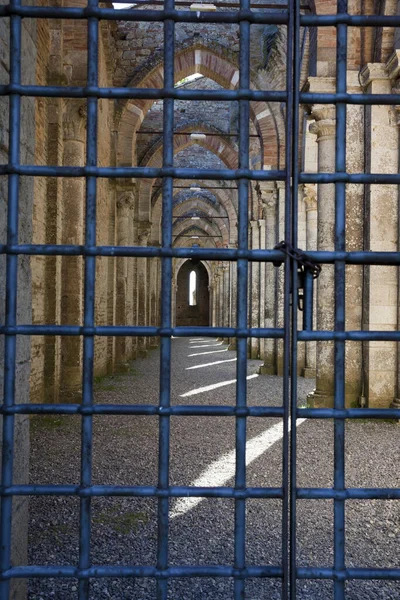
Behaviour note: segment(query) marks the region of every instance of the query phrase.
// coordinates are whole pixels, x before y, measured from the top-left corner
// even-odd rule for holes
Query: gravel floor
[[[157,484],[158,425],[157,417],[94,417],[93,484]],[[97,498],[92,501],[92,564],[117,565],[155,565],[157,543],[156,502],[148,499]],[[190,510],[171,519],[169,544],[171,564],[231,564],[233,560],[234,503],[230,500],[205,499]],[[400,509],[395,501],[348,501],[346,505],[346,566],[400,567]],[[400,429],[396,423],[346,422],[346,486],[393,487],[400,485],[399,462]],[[189,485],[214,461],[234,448],[235,422],[231,417],[173,417],[171,421],[171,451],[170,480],[172,485]],[[79,502],[73,498],[32,497],[30,501],[30,564],[76,564],[78,559]],[[80,420],[74,417],[37,417],[32,420],[31,443],[31,483],[77,483],[79,479],[80,453]],[[194,389],[235,378],[235,361],[189,370],[191,366],[234,358],[236,353],[228,351],[194,356],[187,355],[226,349],[226,345],[194,349],[196,345],[216,345],[216,341],[201,342],[173,339],[172,403],[230,404],[234,402],[234,384],[185,398],[179,395]],[[297,553],[299,566],[331,566],[333,554],[333,502],[315,501],[298,501]],[[298,482],[300,486],[319,487],[332,485],[333,461],[333,427],[331,422],[309,420],[298,426]],[[247,504],[247,563],[279,565],[281,548],[281,502],[277,500],[250,500]],[[149,358],[135,361],[129,374],[107,378],[96,384],[96,403],[158,403],[159,352],[154,350]],[[171,580],[169,596],[170,600],[227,600],[234,597],[232,581],[223,579]],[[91,600],[128,599],[149,600],[157,597],[153,580],[104,580],[92,581]],[[278,440],[247,468],[248,486],[281,486],[282,444]],[[346,600],[400,599],[400,582],[357,581],[346,584]],[[36,580],[29,582],[29,600],[72,600],[77,598],[77,580]],[[279,405],[282,397],[282,377],[261,376],[248,381],[249,405]],[[253,580],[246,582],[246,600],[277,600],[281,597],[279,580]],[[333,600],[332,583],[320,581],[299,581],[297,596],[299,600]],[[278,419],[254,419],[248,419],[247,434],[250,439],[277,423]],[[299,379],[299,396],[302,400],[313,386],[310,381]],[[261,361],[248,361],[248,374],[255,374]]]

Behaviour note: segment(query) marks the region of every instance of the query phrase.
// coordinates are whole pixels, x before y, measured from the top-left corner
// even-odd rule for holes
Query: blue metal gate
[[[279,5],[279,11],[263,12],[250,8],[250,0],[241,0],[237,10],[196,13],[174,7],[174,0],[165,0],[163,10],[115,10],[99,7],[98,0],[88,0],[87,8],[22,5],[21,0],[13,0],[0,7],[0,17],[10,22],[10,84],[0,86],[0,94],[9,98],[9,163],[0,167],[0,175],[8,175],[8,218],[7,241],[0,246],[0,252],[6,255],[6,318],[0,329],[5,341],[5,362],[2,449],[0,599],[9,599],[11,578],[78,577],[79,583],[78,598],[89,599],[90,579],[102,577],[151,577],[157,580],[157,599],[164,600],[168,597],[168,580],[175,577],[226,577],[234,579],[234,599],[244,598],[247,577],[281,578],[283,599],[295,599],[297,579],[327,579],[333,581],[335,600],[345,598],[345,581],[352,579],[400,579],[400,569],[345,568],[345,502],[350,499],[400,499],[400,489],[346,488],[344,473],[345,419],[370,418],[400,418],[400,410],[346,409],[344,403],[344,350],[346,340],[381,340],[400,341],[400,332],[345,331],[345,267],[349,264],[400,265],[399,253],[345,251],[345,195],[347,183],[400,183],[400,175],[346,174],[346,104],[398,104],[398,95],[350,95],[346,93],[347,27],[400,26],[400,17],[349,16],[346,0],[337,0],[337,14],[328,16],[300,13],[300,0],[291,0],[288,6]],[[274,249],[248,250],[248,190],[250,181],[285,181],[285,241],[297,248],[297,190],[300,183],[335,183],[336,195],[335,251],[311,253],[307,255],[314,263],[335,265],[335,331],[297,330],[297,258]],[[16,414],[53,414],[80,415],[82,420],[82,452],[80,485],[17,485],[13,483],[14,421]],[[80,531],[79,564],[66,566],[11,566],[11,524],[13,496],[64,495],[80,498]],[[236,420],[236,471],[234,487],[209,488],[175,487],[169,485],[170,416],[175,415],[235,416]],[[92,486],[92,417],[101,414],[130,415],[159,415],[159,465],[157,486]],[[85,261],[84,326],[16,325],[18,255],[83,256]],[[160,257],[162,262],[162,314],[160,327],[94,326],[95,266],[97,256]],[[82,403],[78,404],[40,405],[15,404],[16,336],[57,335],[83,336],[84,343]],[[106,566],[90,564],[91,499],[97,496],[153,497],[158,499],[158,556],[156,565],[128,566]],[[171,336],[220,336],[237,338],[237,371],[236,404],[230,407],[170,405]],[[93,405],[94,336],[145,336],[161,337],[160,405]],[[175,99],[238,100],[240,108],[239,161],[238,170],[176,169],[173,160],[173,112]],[[86,177],[86,230],[84,246],[19,244],[18,235],[20,176]],[[96,180],[103,178],[163,178],[162,247],[108,247],[96,245]],[[170,566],[168,558],[169,499],[182,496],[232,498],[235,502],[235,564],[220,566]],[[20,135],[21,97],[87,98],[87,153],[84,167],[22,165],[20,161]],[[238,249],[172,248],[172,207],[174,179],[236,180],[239,194]],[[97,159],[97,112],[99,99],[164,99],[163,164],[161,168],[99,167]],[[34,86],[21,84],[21,18],[87,19],[88,37],[87,87]],[[172,261],[173,257],[236,261],[238,283],[236,328],[171,327]],[[101,88],[98,81],[99,20],[151,21],[164,23],[164,89]],[[191,91],[174,88],[174,33],[176,23],[236,23],[240,29],[240,70],[239,89],[219,91]],[[299,488],[296,484],[296,420],[305,417],[313,419],[334,419],[334,484],[332,488]],[[246,486],[246,420],[248,416],[282,418],[284,426],[282,486],[278,488],[250,488]],[[335,396],[333,409],[297,408],[296,363],[297,341],[335,340]],[[336,105],[336,167],[334,173],[300,174],[298,157],[299,105],[315,103]],[[296,567],[296,503],[298,499],[334,499],[334,565],[324,568]],[[254,100],[281,102],[286,106],[286,169],[274,171],[262,171],[249,169],[249,102]],[[279,338],[284,340],[284,388],[282,405],[274,407],[246,406],[247,338]],[[285,276],[284,329],[249,329],[247,319],[248,261],[284,262]],[[249,77],[250,24],[279,24],[287,26],[287,75],[285,91],[251,90]],[[337,27],[337,61],[336,94],[300,93],[300,27]],[[282,561],[274,566],[245,564],[246,519],[245,510],[248,498],[282,498]]]

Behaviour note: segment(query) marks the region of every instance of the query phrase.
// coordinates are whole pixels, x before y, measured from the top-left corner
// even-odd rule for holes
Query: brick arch
[[[183,193],[177,191],[174,195],[174,212],[179,212],[182,210],[196,210],[197,208],[213,216],[227,216],[229,224],[230,238],[230,242],[235,242],[237,239],[237,213],[236,202],[234,202],[232,196],[236,196],[236,190],[234,194],[219,189],[217,195],[211,193],[211,191],[205,192],[192,192],[188,190]],[[152,207],[152,224],[151,239],[159,242],[162,212],[162,200],[161,191],[157,195],[156,199]],[[222,215],[220,208],[224,209]]]
[[[174,155],[193,145],[200,145],[214,154],[230,169],[237,169],[237,150],[223,133],[213,128],[203,126],[203,131],[209,132],[216,135],[208,136],[203,140],[192,140],[189,132],[198,130],[198,125],[194,124],[180,129],[188,135],[174,136]],[[139,184],[138,188],[139,206],[139,213],[140,219],[151,220],[151,203],[152,189],[155,179],[142,179]],[[163,139],[160,137],[145,156],[140,166],[153,167],[161,167],[163,160]]]
[[[238,86],[239,74],[237,56],[227,48],[214,42],[209,47],[199,43],[188,46],[182,45],[178,47],[175,56],[175,83],[192,74],[199,73],[215,81],[226,89],[234,89]],[[135,164],[134,147],[136,134],[147,112],[154,102],[150,100],[126,100],[118,103],[117,114],[118,128],[117,163],[121,166],[131,166]],[[155,53],[154,57],[127,81],[126,87],[163,88],[163,60],[161,54]],[[251,104],[251,118],[258,129],[262,131],[261,144],[269,148],[278,147],[276,136],[276,130],[274,126],[261,128],[261,124],[255,120],[256,115]],[[256,89],[257,74],[251,70],[251,87]],[[265,131],[269,138],[263,137]],[[272,166],[276,166],[277,159]]]
[[[201,225],[192,225],[188,227],[179,232],[178,237],[174,238],[173,247],[188,247],[188,238],[184,238],[180,236],[187,235],[204,235],[208,233],[206,229]],[[205,244],[211,244],[215,248],[221,246],[221,242],[219,245],[214,238],[206,236],[195,242],[200,246],[204,247]]]
[[[227,229],[221,229],[219,224],[211,223],[207,218],[199,218],[201,220],[193,222],[189,218],[184,220],[180,219],[173,224],[173,236],[177,236],[186,234],[186,232],[194,228],[194,227],[202,230],[205,234],[209,234],[211,236],[223,236],[220,238],[214,238],[216,247],[226,246],[229,242],[229,237]]]

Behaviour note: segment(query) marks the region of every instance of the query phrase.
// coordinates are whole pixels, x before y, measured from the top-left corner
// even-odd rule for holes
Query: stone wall
[[[27,497],[15,497],[12,506],[12,541],[11,566],[27,564],[27,533],[28,501]],[[27,484],[29,475],[29,416],[23,415],[14,418],[14,455],[13,484]],[[15,404],[29,403],[30,341],[27,336],[19,336],[17,340],[15,382]],[[34,199],[34,186],[32,178],[21,177],[19,188],[19,231],[18,242],[23,244],[32,242],[32,219]],[[31,287],[32,282],[29,256],[21,256],[18,260],[18,274],[17,323],[31,323],[32,319]],[[34,163],[35,143],[35,103],[33,99],[24,99],[21,103],[21,141],[20,145],[21,163],[30,164]],[[33,20],[24,20],[22,26],[22,70],[21,77],[24,83],[35,84],[35,69],[37,34],[36,24]],[[9,146],[9,99],[3,96],[0,100],[0,163],[7,163]],[[0,81],[2,85],[9,83],[9,20],[0,19],[0,46],[2,59],[0,63]],[[5,243],[7,239],[7,206],[8,184],[6,177],[0,177],[0,243]],[[5,255],[0,255],[0,323],[5,323],[5,303],[6,265]],[[14,580],[11,584],[11,600],[23,600],[26,596],[26,580]],[[4,340],[0,346],[0,385],[3,390],[4,356]],[[0,450],[2,446],[2,421],[0,417]]]

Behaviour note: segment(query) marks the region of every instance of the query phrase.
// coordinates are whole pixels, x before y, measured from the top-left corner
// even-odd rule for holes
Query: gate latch
[[[296,248],[282,240],[273,249],[279,250],[297,262],[297,279],[298,301],[298,309],[304,312],[303,319],[303,326],[306,331],[312,329],[313,290],[313,280],[317,278],[321,271],[321,266],[311,261],[301,249]],[[273,261],[274,267],[280,267],[284,261]],[[292,288],[289,292],[292,293]]]

